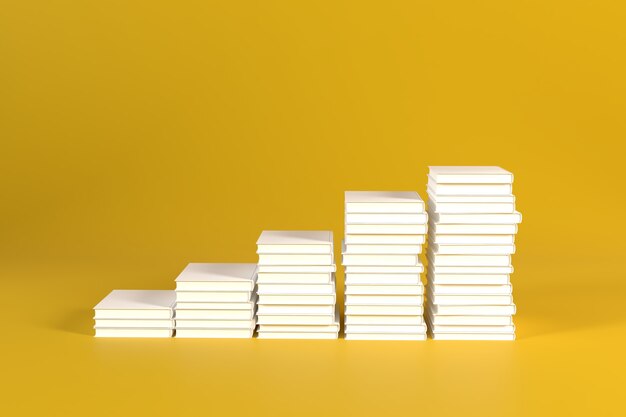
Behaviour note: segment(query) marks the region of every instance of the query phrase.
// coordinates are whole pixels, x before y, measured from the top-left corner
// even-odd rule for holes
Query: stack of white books
[[[337,339],[339,330],[339,318],[336,307],[335,269],[333,243],[333,235],[331,231],[263,231],[257,242],[258,263],[258,337],[266,339]]]
[[[426,317],[430,332],[435,340],[515,340],[515,328],[511,317],[515,312],[510,275],[513,271],[511,256],[515,251],[514,243],[518,225],[521,221],[521,214],[515,210],[515,199],[512,193],[513,174],[501,168],[490,166],[462,167],[431,166],[428,178],[428,210],[430,221],[428,246],[427,305]]]
[[[257,270],[256,264],[248,263],[189,263],[176,279],[176,298],[175,317],[176,337],[183,338],[249,338],[253,336],[256,325],[255,313],[256,309],[256,300],[255,289]]]
[[[343,264],[345,268],[345,337],[349,340],[426,340],[426,326],[423,319],[424,289],[420,276],[424,268],[419,258],[427,231],[428,218],[423,201],[416,192],[347,191],[345,195],[345,238],[343,246]]]
[[[172,337],[174,325],[173,314],[173,308],[175,301],[175,291],[161,290],[114,290],[94,307],[95,315],[95,337],[144,337],[165,338]]]

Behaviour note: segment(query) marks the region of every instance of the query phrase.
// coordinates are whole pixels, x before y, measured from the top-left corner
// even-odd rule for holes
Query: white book
[[[439,295],[508,295],[512,294],[512,285],[508,284],[506,285],[449,285],[429,284],[434,294]]]
[[[444,203],[457,203],[461,204],[470,203],[495,204],[508,203],[515,203],[516,199],[513,194],[503,195],[437,195],[432,188],[428,187],[427,191],[429,199],[429,204],[434,201],[435,204]]]
[[[437,274],[483,274],[487,275],[494,274],[512,274],[514,270],[513,266],[509,265],[510,266],[441,266],[430,264],[429,267],[429,272]]]
[[[255,293],[252,294],[252,300],[245,302],[177,302],[175,307],[176,311],[185,310],[249,310],[254,309],[257,301],[257,297]]]
[[[348,266],[415,266],[420,264],[419,257],[418,255],[393,255],[389,254],[385,255],[365,255],[343,254],[342,257],[342,264]]]
[[[173,329],[148,329],[114,328],[95,328],[95,337],[112,338],[171,338],[173,334]]]
[[[116,318],[137,319],[169,319],[173,317],[173,308],[176,298],[174,291],[164,290],[114,290],[94,307],[96,319]]]
[[[332,253],[333,239],[333,231],[263,231],[257,241],[257,247],[271,250],[267,252],[262,251],[262,253],[325,253],[327,254]],[[313,252],[307,252],[305,247],[316,247]]]
[[[345,209],[347,213],[424,213],[424,203],[418,193],[413,191],[345,191]]]
[[[324,305],[335,304],[335,294],[326,294],[324,295],[259,295],[259,299],[258,303],[261,305],[265,304],[284,305],[296,305],[300,304],[309,305]]]
[[[440,224],[473,224],[486,225],[490,224],[505,225],[517,224],[522,222],[522,215],[518,212],[503,214],[492,214],[474,213],[470,214],[456,213],[436,213],[431,211],[429,214],[433,222]]]
[[[176,329],[176,338],[252,338],[255,329],[251,328],[252,329]]]
[[[422,295],[424,292],[424,288],[421,283],[417,285],[346,285],[345,290],[345,294],[350,295]]]
[[[429,297],[435,305],[449,305],[453,306],[472,305],[482,305],[486,306],[493,305],[509,305],[513,303],[513,297],[510,295],[447,295],[429,294]]]
[[[335,314],[325,315],[312,315],[262,315],[258,316],[258,323],[261,325],[299,325],[318,326],[333,325],[336,321]],[[276,330],[268,330],[272,332]]]
[[[439,183],[466,184],[513,184],[513,174],[497,166],[429,166],[429,176],[435,181]]]
[[[174,321],[171,319],[95,319],[95,328],[138,328],[140,329],[144,328],[149,329],[157,328],[166,329],[172,329],[174,326]]]
[[[359,245],[351,244],[347,244],[343,243],[343,250],[344,254],[354,254],[358,255],[365,254],[420,254],[422,251],[422,245],[393,245],[389,244],[373,245],[357,244]]]
[[[443,255],[510,255],[515,253],[515,245],[444,245],[433,243],[429,245],[433,253]]]
[[[428,315],[428,321],[434,325],[461,326],[507,326],[512,324],[512,320],[511,316],[455,316],[433,315]]]
[[[327,284],[331,283],[334,273],[259,273],[257,279],[258,285],[265,284],[307,284],[311,285],[320,284]]]
[[[321,332],[317,333],[311,332],[259,332],[257,337],[260,339],[338,339],[338,332]]]
[[[353,285],[371,285],[375,286],[380,285],[416,285],[421,284],[420,274],[360,274],[350,273],[345,275],[345,280],[344,282],[346,286]]]
[[[322,325],[259,325],[259,333],[329,333],[339,333],[339,323],[332,323],[334,324]]]
[[[421,274],[424,270],[424,266],[421,264],[413,266],[345,266],[345,274],[355,274],[359,273],[368,274]]]
[[[437,235],[495,235],[515,235],[518,229],[516,224],[440,224],[430,222],[431,233]]]
[[[421,315],[407,316],[398,316],[354,315],[347,315],[345,318],[345,324],[348,325],[420,325],[424,324],[424,320]]]
[[[209,320],[187,319],[176,319],[176,329],[248,329],[253,329],[256,325],[256,319],[242,320]]]
[[[352,224],[356,225],[360,224],[371,225],[419,225],[426,224],[428,220],[428,215],[425,213],[368,213],[345,213],[345,220],[346,224]]]
[[[335,283],[332,282],[327,284],[258,284],[258,294],[335,294]]]
[[[436,234],[431,231],[428,236],[429,241],[429,245],[435,244],[446,245],[513,245],[515,241],[515,235],[454,235]]]
[[[392,306],[415,305],[423,305],[423,295],[345,295],[345,305],[387,305]]]
[[[426,333],[426,325],[422,324],[417,325],[345,325],[345,334],[358,333],[381,333],[385,334],[389,333],[396,334],[403,334],[407,333],[412,334],[417,334]]]
[[[176,309],[175,315],[177,320],[183,319],[212,320],[249,320],[253,318],[255,314],[255,309],[235,310],[205,310],[183,309]]]
[[[376,225],[372,224],[345,224],[345,232],[347,235],[354,234],[374,235],[378,234],[393,235],[415,235],[426,234],[428,230],[428,225],[426,224],[413,225],[381,224]]]
[[[345,305],[345,312],[346,316],[351,315],[365,315],[370,316],[374,315],[387,316],[397,316],[418,315],[422,315],[424,310],[422,305],[406,305],[402,306],[392,305]]]
[[[346,340],[387,340],[385,341],[394,340],[399,341],[406,340],[421,341],[426,340],[427,337],[426,334],[393,334],[371,333],[362,333],[360,334],[354,333],[344,335]]]
[[[476,285],[505,285],[510,283],[510,279],[508,274],[440,274],[429,271],[427,275],[428,282],[432,284],[451,285],[465,285],[469,284]]]
[[[185,291],[176,291],[176,299],[177,303],[188,302],[246,302],[251,300],[251,292],[215,292]]]
[[[491,306],[483,305],[474,305],[458,306],[450,305],[431,305],[430,308],[434,314],[448,316],[458,316],[462,315],[473,316],[499,316],[514,315],[516,312],[516,306],[512,303],[508,305],[495,305]]]
[[[428,254],[429,265],[444,266],[484,266],[503,267],[511,265],[511,257],[508,255],[443,255],[432,253]]]
[[[258,305],[258,317],[267,316],[290,316],[294,315],[299,316],[305,315],[322,316],[330,316],[332,317],[335,312],[335,305],[331,304],[327,305]]]
[[[422,245],[426,242],[425,234],[407,235],[363,234],[346,234],[344,240],[347,245],[353,244],[358,245],[364,244],[365,245]]]
[[[433,199],[428,201],[428,209],[429,213],[433,213],[466,214],[486,214],[490,213],[497,214],[513,213],[515,210],[515,203],[513,202],[492,203],[470,202],[440,202]]]
[[[330,265],[334,263],[333,254],[258,254],[259,261],[259,265],[279,265],[283,266],[290,265]]]
[[[501,334],[491,333],[481,334],[477,333],[473,334],[469,333],[434,333],[433,336],[433,340],[482,340],[486,341],[503,340],[515,340],[515,333],[507,334]]]
[[[332,273],[336,271],[336,265],[331,265],[259,265],[258,267],[259,273],[284,273],[288,274],[321,273]]]
[[[223,291],[227,292],[238,291],[245,291],[249,292],[253,290],[255,285],[257,270],[257,265],[252,263],[189,263],[178,276],[176,279],[176,289],[182,291]]]
[[[437,183],[432,180],[433,179],[429,177],[428,186],[434,193],[436,197],[448,195],[449,196],[499,195],[508,195],[512,194],[512,184],[447,184]]]

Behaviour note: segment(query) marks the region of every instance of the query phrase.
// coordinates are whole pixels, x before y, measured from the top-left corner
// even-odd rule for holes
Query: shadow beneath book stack
[[[94,325],[93,314],[93,309],[81,309],[67,312],[56,322],[54,327],[59,330],[80,335],[93,336],[94,332],[93,325]]]

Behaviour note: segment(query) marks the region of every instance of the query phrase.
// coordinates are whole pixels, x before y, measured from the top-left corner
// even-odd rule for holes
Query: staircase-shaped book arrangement
[[[428,209],[416,191],[349,191],[345,193],[345,236],[342,246],[342,259],[345,270],[345,339],[350,340],[425,340],[427,332],[436,340],[515,340],[515,332],[512,317],[516,312],[509,275],[513,272],[511,256],[515,251],[515,237],[522,215],[515,210],[515,198],[512,192],[513,174],[498,167],[430,167],[428,178]],[[258,339],[338,339],[340,325],[337,305],[333,231],[263,231],[257,242],[258,263],[189,263],[175,280],[176,290],[114,290],[95,307],[95,337],[252,338],[258,325]],[[419,257],[427,240],[427,284],[425,289],[420,278],[424,268]]]
[[[428,179],[428,209],[430,220],[428,251],[427,319],[429,330],[435,340],[513,340],[516,332],[511,318],[515,312],[509,275],[513,272],[511,256],[515,251],[514,240],[521,214],[515,210],[515,201],[512,191],[513,174],[498,167],[452,167],[436,166],[430,168]]]

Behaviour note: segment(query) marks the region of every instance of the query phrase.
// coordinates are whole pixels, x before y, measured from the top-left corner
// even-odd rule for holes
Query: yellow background
[[[626,134],[626,9],[620,1],[434,1],[422,2],[264,1],[4,1],[0,8],[0,253],[2,330],[0,394],[6,415],[317,415],[624,415],[626,316],[624,244],[624,142]],[[262,229],[332,229],[337,248],[343,231],[343,190],[416,190],[425,195],[427,165],[499,165],[515,173],[514,191],[524,218],[517,241],[513,276],[518,340],[512,343],[291,341],[229,340],[96,340],[92,336],[92,307],[113,288],[174,288],[173,278],[189,261],[256,261],[255,242]]]

